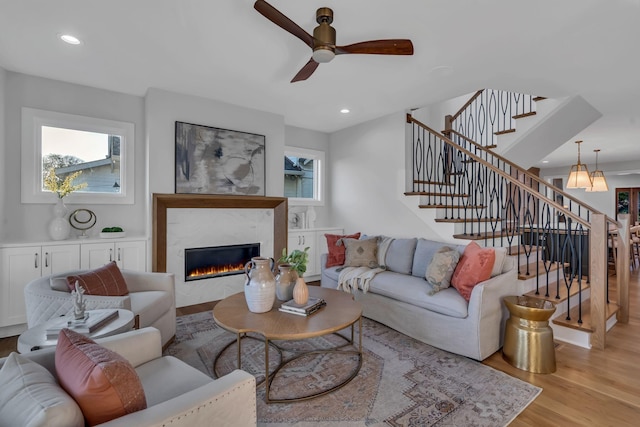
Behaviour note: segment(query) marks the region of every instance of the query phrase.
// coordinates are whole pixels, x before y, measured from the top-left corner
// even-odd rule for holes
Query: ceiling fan
[[[319,25],[314,29],[312,36],[286,16],[264,0],[257,0],[254,5],[255,9],[269,20],[300,39],[313,50],[312,57],[292,79],[291,83],[308,79],[317,68],[319,64],[331,61],[336,55],[347,54],[413,55],[413,46],[411,40],[403,39],[372,40],[343,46],[336,45],[336,30],[330,25],[333,20],[333,10],[327,7],[317,9],[316,20]]]

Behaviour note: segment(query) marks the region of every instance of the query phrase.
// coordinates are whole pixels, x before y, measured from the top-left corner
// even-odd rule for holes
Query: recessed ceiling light
[[[542,163],[545,164],[550,162],[547,160],[543,160]]]
[[[340,110],[340,113],[345,114],[351,113],[350,112],[350,110],[346,108],[344,108]]]
[[[66,34],[64,34],[60,36],[60,39],[69,44],[75,45],[79,45],[81,43],[79,39],[72,35]]]

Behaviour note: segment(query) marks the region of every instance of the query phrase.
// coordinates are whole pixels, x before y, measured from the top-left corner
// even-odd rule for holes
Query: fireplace
[[[250,244],[228,245],[185,249],[185,282],[210,278],[240,274],[244,273],[244,266],[253,257],[260,256],[260,243],[252,243]]]

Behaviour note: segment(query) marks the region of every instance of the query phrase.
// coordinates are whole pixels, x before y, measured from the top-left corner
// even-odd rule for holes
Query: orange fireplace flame
[[[188,277],[212,276],[226,273],[244,271],[244,264],[239,264],[233,265],[227,264],[229,265],[214,266],[210,266],[201,268],[197,268],[189,272]]]

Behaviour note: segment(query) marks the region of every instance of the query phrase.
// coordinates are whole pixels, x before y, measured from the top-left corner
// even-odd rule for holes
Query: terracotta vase
[[[254,257],[245,266],[246,281],[244,289],[245,298],[250,311],[254,313],[262,313],[270,311],[275,301],[276,293],[276,282],[272,272],[274,261],[272,258]]]
[[[301,276],[297,280],[293,290],[293,298],[296,304],[306,304],[308,300],[309,296],[309,292],[308,287],[305,281]]]
[[[278,300],[285,301],[290,301],[293,297],[293,290],[295,285],[298,278],[296,271],[291,269],[291,264],[282,264],[278,266],[279,272],[276,278],[276,296]]]

